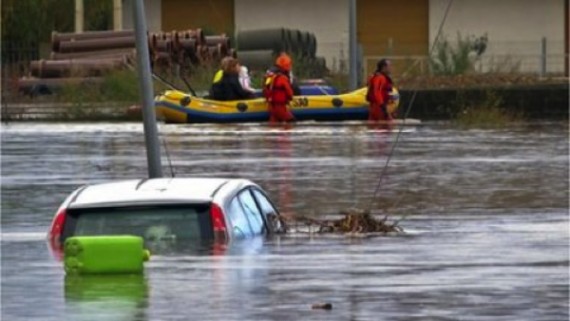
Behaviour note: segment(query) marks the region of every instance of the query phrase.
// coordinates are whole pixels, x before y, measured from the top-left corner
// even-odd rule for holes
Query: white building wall
[[[287,1],[277,0],[235,0],[234,10],[235,14],[235,25],[236,31],[281,27],[306,31],[314,33],[317,39],[317,56],[322,56],[326,58],[328,68],[338,70],[340,61],[346,59],[348,52],[348,0],[291,0]]]
[[[538,72],[540,68],[541,41],[542,37],[547,37],[547,72],[564,72],[564,0],[463,0],[453,1],[442,31],[453,44],[458,32],[463,36],[473,35],[479,37],[487,33],[489,41],[487,49],[479,66],[482,70],[497,69],[517,69],[516,64],[520,71]],[[429,26],[430,44],[432,44],[436,36],[449,0],[430,0],[429,19]]]
[[[144,0],[144,3],[148,29],[152,32],[156,32],[161,31],[162,25],[161,17],[162,13],[161,10],[162,4],[162,0]],[[123,10],[122,17],[123,15],[123,29],[134,29],[133,14],[132,0],[122,0]]]

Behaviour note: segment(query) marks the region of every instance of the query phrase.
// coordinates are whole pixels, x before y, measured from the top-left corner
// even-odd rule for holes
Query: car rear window
[[[213,236],[209,211],[209,204],[194,205],[127,207],[78,209],[69,210],[64,229],[64,238],[71,236],[120,235],[133,235],[140,236],[147,240],[168,240],[211,239]]]

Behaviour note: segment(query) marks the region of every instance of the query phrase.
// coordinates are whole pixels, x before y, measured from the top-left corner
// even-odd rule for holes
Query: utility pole
[[[154,94],[151,71],[149,53],[147,38],[147,28],[143,0],[133,0],[133,8],[135,31],[135,36],[137,55],[137,61],[139,77],[140,93],[142,97],[142,109],[144,130],[146,147],[149,178],[158,178],[163,176],[161,164],[160,149],[153,94]]]
[[[123,29],[123,14],[122,9],[123,11],[122,4],[122,0],[113,0],[113,28],[115,31],[119,31]]]
[[[540,77],[544,77],[546,76],[547,68],[547,39],[546,37],[542,37],[541,44],[541,49],[540,68]]]
[[[358,82],[357,59],[358,61],[357,52],[357,26],[356,22],[357,18],[357,0],[349,0],[349,86],[350,90],[356,90]]]
[[[75,0],[75,32],[78,33],[82,33],[84,30],[84,1],[82,0]]]

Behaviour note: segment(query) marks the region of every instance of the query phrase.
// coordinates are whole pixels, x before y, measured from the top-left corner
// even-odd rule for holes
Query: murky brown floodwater
[[[223,256],[200,255],[189,252],[153,256],[144,277],[66,279],[61,264],[50,256],[44,238],[53,213],[66,195],[82,184],[146,176],[142,129],[140,124],[17,124],[2,125],[2,278],[1,282],[2,320],[406,320],[569,320],[568,125],[559,123],[511,126],[498,130],[459,130],[444,124],[430,123],[406,129],[381,190],[380,205],[396,216],[409,215],[401,225],[409,232],[404,236],[362,239],[295,235],[268,240],[255,239],[233,244]],[[366,204],[396,133],[350,124],[304,125],[286,131],[259,125],[161,126],[177,175],[248,177],[266,188],[283,212],[320,215],[337,213],[340,208]],[[319,302],[333,302],[333,311],[312,311],[310,305]]]

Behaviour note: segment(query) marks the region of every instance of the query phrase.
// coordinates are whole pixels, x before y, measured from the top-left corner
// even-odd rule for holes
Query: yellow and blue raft
[[[168,123],[222,123],[245,122],[260,122],[269,120],[268,106],[264,98],[232,101],[218,101],[197,97],[181,91],[170,90],[155,98],[155,106],[158,118]],[[368,103],[366,99],[367,88],[362,88],[349,93],[337,95],[295,96],[289,105],[290,109],[296,120],[318,120],[329,121],[352,120],[365,120],[368,116]],[[399,103],[399,94],[397,89],[393,88],[391,95],[391,101],[388,105],[388,112],[393,113],[397,110]]]

